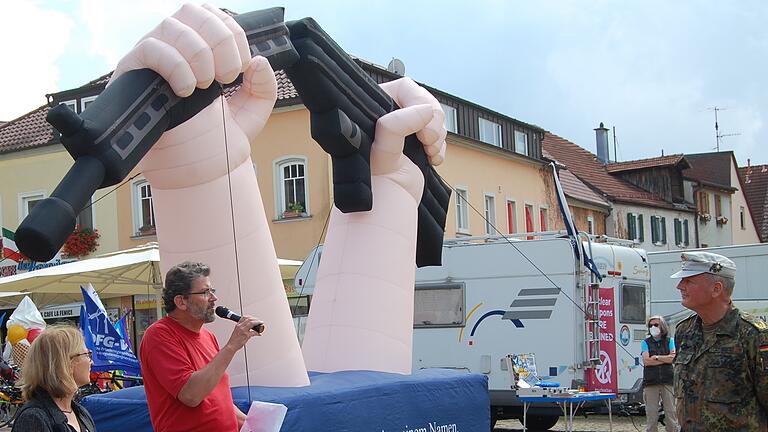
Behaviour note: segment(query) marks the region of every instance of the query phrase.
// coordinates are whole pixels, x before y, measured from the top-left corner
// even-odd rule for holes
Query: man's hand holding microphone
[[[215,312],[217,316],[237,322],[228,343],[233,345],[238,350],[244,346],[251,337],[260,336],[265,330],[265,325],[260,319],[247,315],[242,317],[234,312],[223,306],[217,306]]]

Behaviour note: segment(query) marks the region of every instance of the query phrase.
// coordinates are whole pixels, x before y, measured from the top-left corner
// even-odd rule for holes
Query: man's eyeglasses
[[[187,294],[190,295],[201,295],[205,297],[209,297],[216,294],[216,289],[212,288],[203,291],[197,292],[191,292]]]
[[[93,358],[93,352],[89,350],[85,352],[72,355],[70,359],[74,359],[81,356],[87,356],[91,361]]]
[[[650,324],[649,323],[648,328],[655,327],[660,327],[660,324],[656,323],[652,323],[654,324]]]

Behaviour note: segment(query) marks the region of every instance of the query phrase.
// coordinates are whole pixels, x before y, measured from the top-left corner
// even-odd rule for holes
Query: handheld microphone
[[[215,309],[215,314],[220,317],[231,320],[235,322],[240,322],[241,316],[223,306],[217,306]],[[258,333],[262,333],[265,328],[263,323],[257,323],[252,329]]]

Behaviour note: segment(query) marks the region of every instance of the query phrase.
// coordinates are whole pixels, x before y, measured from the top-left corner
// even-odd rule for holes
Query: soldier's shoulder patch
[[[740,312],[740,317],[745,321],[751,324],[753,327],[762,332],[768,331],[768,324],[759,317],[745,312]]]

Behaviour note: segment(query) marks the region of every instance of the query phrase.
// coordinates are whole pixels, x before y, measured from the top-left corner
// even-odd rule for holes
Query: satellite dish
[[[402,76],[406,75],[405,74],[405,65],[400,59],[394,58],[389,62],[387,69],[389,71],[393,73]]]

